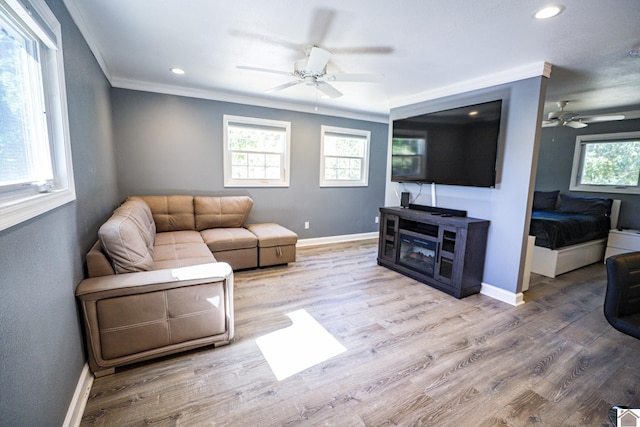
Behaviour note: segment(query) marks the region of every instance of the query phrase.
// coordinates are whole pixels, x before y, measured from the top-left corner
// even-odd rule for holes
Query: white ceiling
[[[64,0],[113,86],[178,94],[277,107],[294,104],[303,110],[319,106],[319,112],[341,110],[385,118],[390,108],[425,99],[448,88],[449,92],[484,81],[495,81],[512,70],[527,69],[545,62],[553,65],[548,85],[545,112],[556,110],[556,100],[570,100],[569,110],[584,113],[623,111],[640,105],[640,56],[628,55],[629,50],[640,49],[640,0],[559,0],[566,10],[560,15],[545,21],[532,20],[532,13],[547,3],[541,0],[321,0],[235,0]],[[238,64],[293,72],[293,62],[304,57],[304,49],[314,44],[334,53],[326,69],[330,73],[378,73],[385,76],[380,83],[332,82],[344,95],[335,99],[316,99],[316,89],[302,84],[273,94],[264,91],[292,80],[288,76],[237,69]],[[168,70],[172,67],[182,67],[187,73],[179,77]]]

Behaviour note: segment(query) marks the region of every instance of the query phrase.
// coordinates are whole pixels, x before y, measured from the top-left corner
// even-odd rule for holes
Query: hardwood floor
[[[116,374],[95,380],[84,414],[82,426],[174,425],[283,426],[293,425],[362,426],[406,425],[463,426],[608,426],[607,411],[613,404],[640,408],[640,341],[621,334],[608,325],[602,313],[606,276],[604,264],[596,264],[551,280],[534,274],[523,305],[517,308],[482,295],[475,295],[459,300],[376,264],[376,242],[364,242],[298,249],[298,261],[288,266],[235,273],[236,339],[231,345],[215,349],[206,348],[117,370]],[[346,348],[346,352],[279,382],[256,345],[256,338],[291,325],[286,313],[304,308]]]

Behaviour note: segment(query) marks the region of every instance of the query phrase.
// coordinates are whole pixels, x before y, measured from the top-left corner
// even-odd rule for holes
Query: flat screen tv
[[[417,182],[480,187],[496,187],[496,168],[502,104],[502,99],[488,102],[394,120],[392,124],[393,128],[392,147],[392,182]]]

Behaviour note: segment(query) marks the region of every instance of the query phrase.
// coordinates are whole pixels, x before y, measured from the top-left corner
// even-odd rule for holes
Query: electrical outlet
[[[304,224],[304,228],[307,229],[311,228],[310,227],[310,225],[308,221],[307,220]]]
[[[376,216],[374,220],[374,221],[376,224],[379,223],[379,216]]]

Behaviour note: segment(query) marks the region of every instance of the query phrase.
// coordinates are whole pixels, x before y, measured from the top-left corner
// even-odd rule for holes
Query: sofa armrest
[[[89,366],[96,376],[113,373],[115,367],[212,344],[217,346],[229,343],[234,338],[233,271],[228,263],[217,262],[178,268],[111,275],[86,279],[79,284],[75,292],[82,309],[87,345]],[[167,310],[164,315],[149,320],[129,310],[132,302],[154,309],[160,306],[160,311]],[[108,325],[101,328],[101,316],[121,319],[119,310],[132,318],[113,328]],[[214,297],[218,302],[211,302],[205,297],[217,288],[219,293]],[[202,310],[203,295],[215,309]],[[164,294],[165,302],[158,304],[157,294]],[[172,305],[166,306],[169,299],[174,300]],[[147,312],[141,308],[140,313]]]
[[[82,281],[76,288],[76,297],[82,301],[100,300],[106,298],[150,292],[200,284],[225,280],[232,281],[233,273],[229,264],[222,262],[212,263],[168,269],[128,273],[89,278]]]

